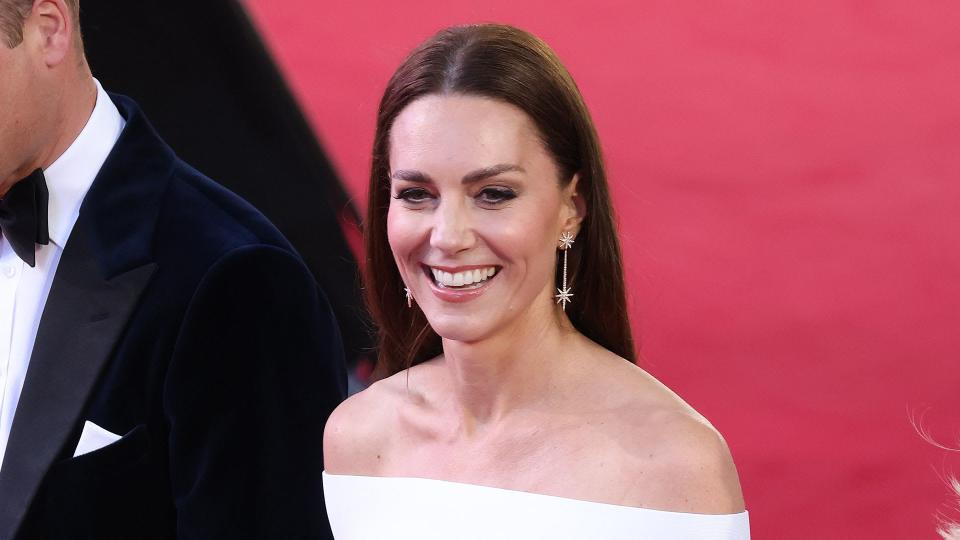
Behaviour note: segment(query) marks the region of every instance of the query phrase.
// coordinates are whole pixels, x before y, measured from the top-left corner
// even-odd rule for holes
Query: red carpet
[[[935,512],[946,509],[947,491],[939,476],[960,464],[960,454],[948,455],[925,444],[910,425],[910,414],[929,410],[926,423],[945,441],[960,433],[960,83],[960,4],[954,1],[816,0],[801,3],[656,1],[575,3],[490,0],[481,6],[443,2],[333,2],[248,0],[248,5],[329,154],[362,208],[376,104],[390,73],[413,46],[444,25],[491,20],[515,24],[538,34],[555,48],[577,80],[594,115],[605,148],[625,246],[634,328],[642,343],[643,364],[708,417],[726,436],[739,467],[756,539],[934,539]]]

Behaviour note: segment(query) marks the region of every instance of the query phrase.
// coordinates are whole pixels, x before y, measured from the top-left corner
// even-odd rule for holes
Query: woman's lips
[[[463,302],[471,300],[482,294],[499,273],[500,267],[492,265],[482,265],[452,268],[448,267],[438,267],[423,265],[423,269],[426,277],[429,281],[433,294],[441,300],[448,302]]]

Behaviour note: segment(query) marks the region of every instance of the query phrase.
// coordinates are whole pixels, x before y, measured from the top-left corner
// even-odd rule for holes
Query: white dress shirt
[[[36,267],[30,267],[19,258],[5,238],[0,237],[0,468],[2,463],[44,307],[65,245],[77,220],[82,201],[126,124],[119,112],[98,81],[94,80],[97,88],[96,104],[90,117],[82,131],[64,153],[44,171],[49,194],[48,213],[49,245],[36,245]]]

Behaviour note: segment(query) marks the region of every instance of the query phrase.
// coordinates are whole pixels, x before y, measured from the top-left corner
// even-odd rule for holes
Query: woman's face
[[[474,343],[525,321],[552,318],[558,309],[553,298],[558,240],[562,231],[577,232],[580,220],[575,199],[576,180],[562,189],[554,161],[546,151],[531,120],[520,108],[484,97],[458,95],[429,95],[410,103],[396,118],[390,134],[391,199],[388,214],[388,239],[401,276],[434,330],[443,338]]]

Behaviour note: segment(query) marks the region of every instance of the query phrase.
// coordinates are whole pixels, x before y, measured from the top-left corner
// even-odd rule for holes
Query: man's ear
[[[43,62],[49,68],[55,67],[62,63],[76,46],[74,18],[77,14],[72,13],[63,0],[35,0],[30,14],[25,21],[24,26],[25,41],[29,38],[40,54]]]
[[[563,230],[571,232],[575,237],[578,233],[582,222],[586,215],[587,209],[587,200],[578,192],[580,177],[579,172],[573,176],[571,181],[563,188],[562,195],[566,215],[563,224]]]

